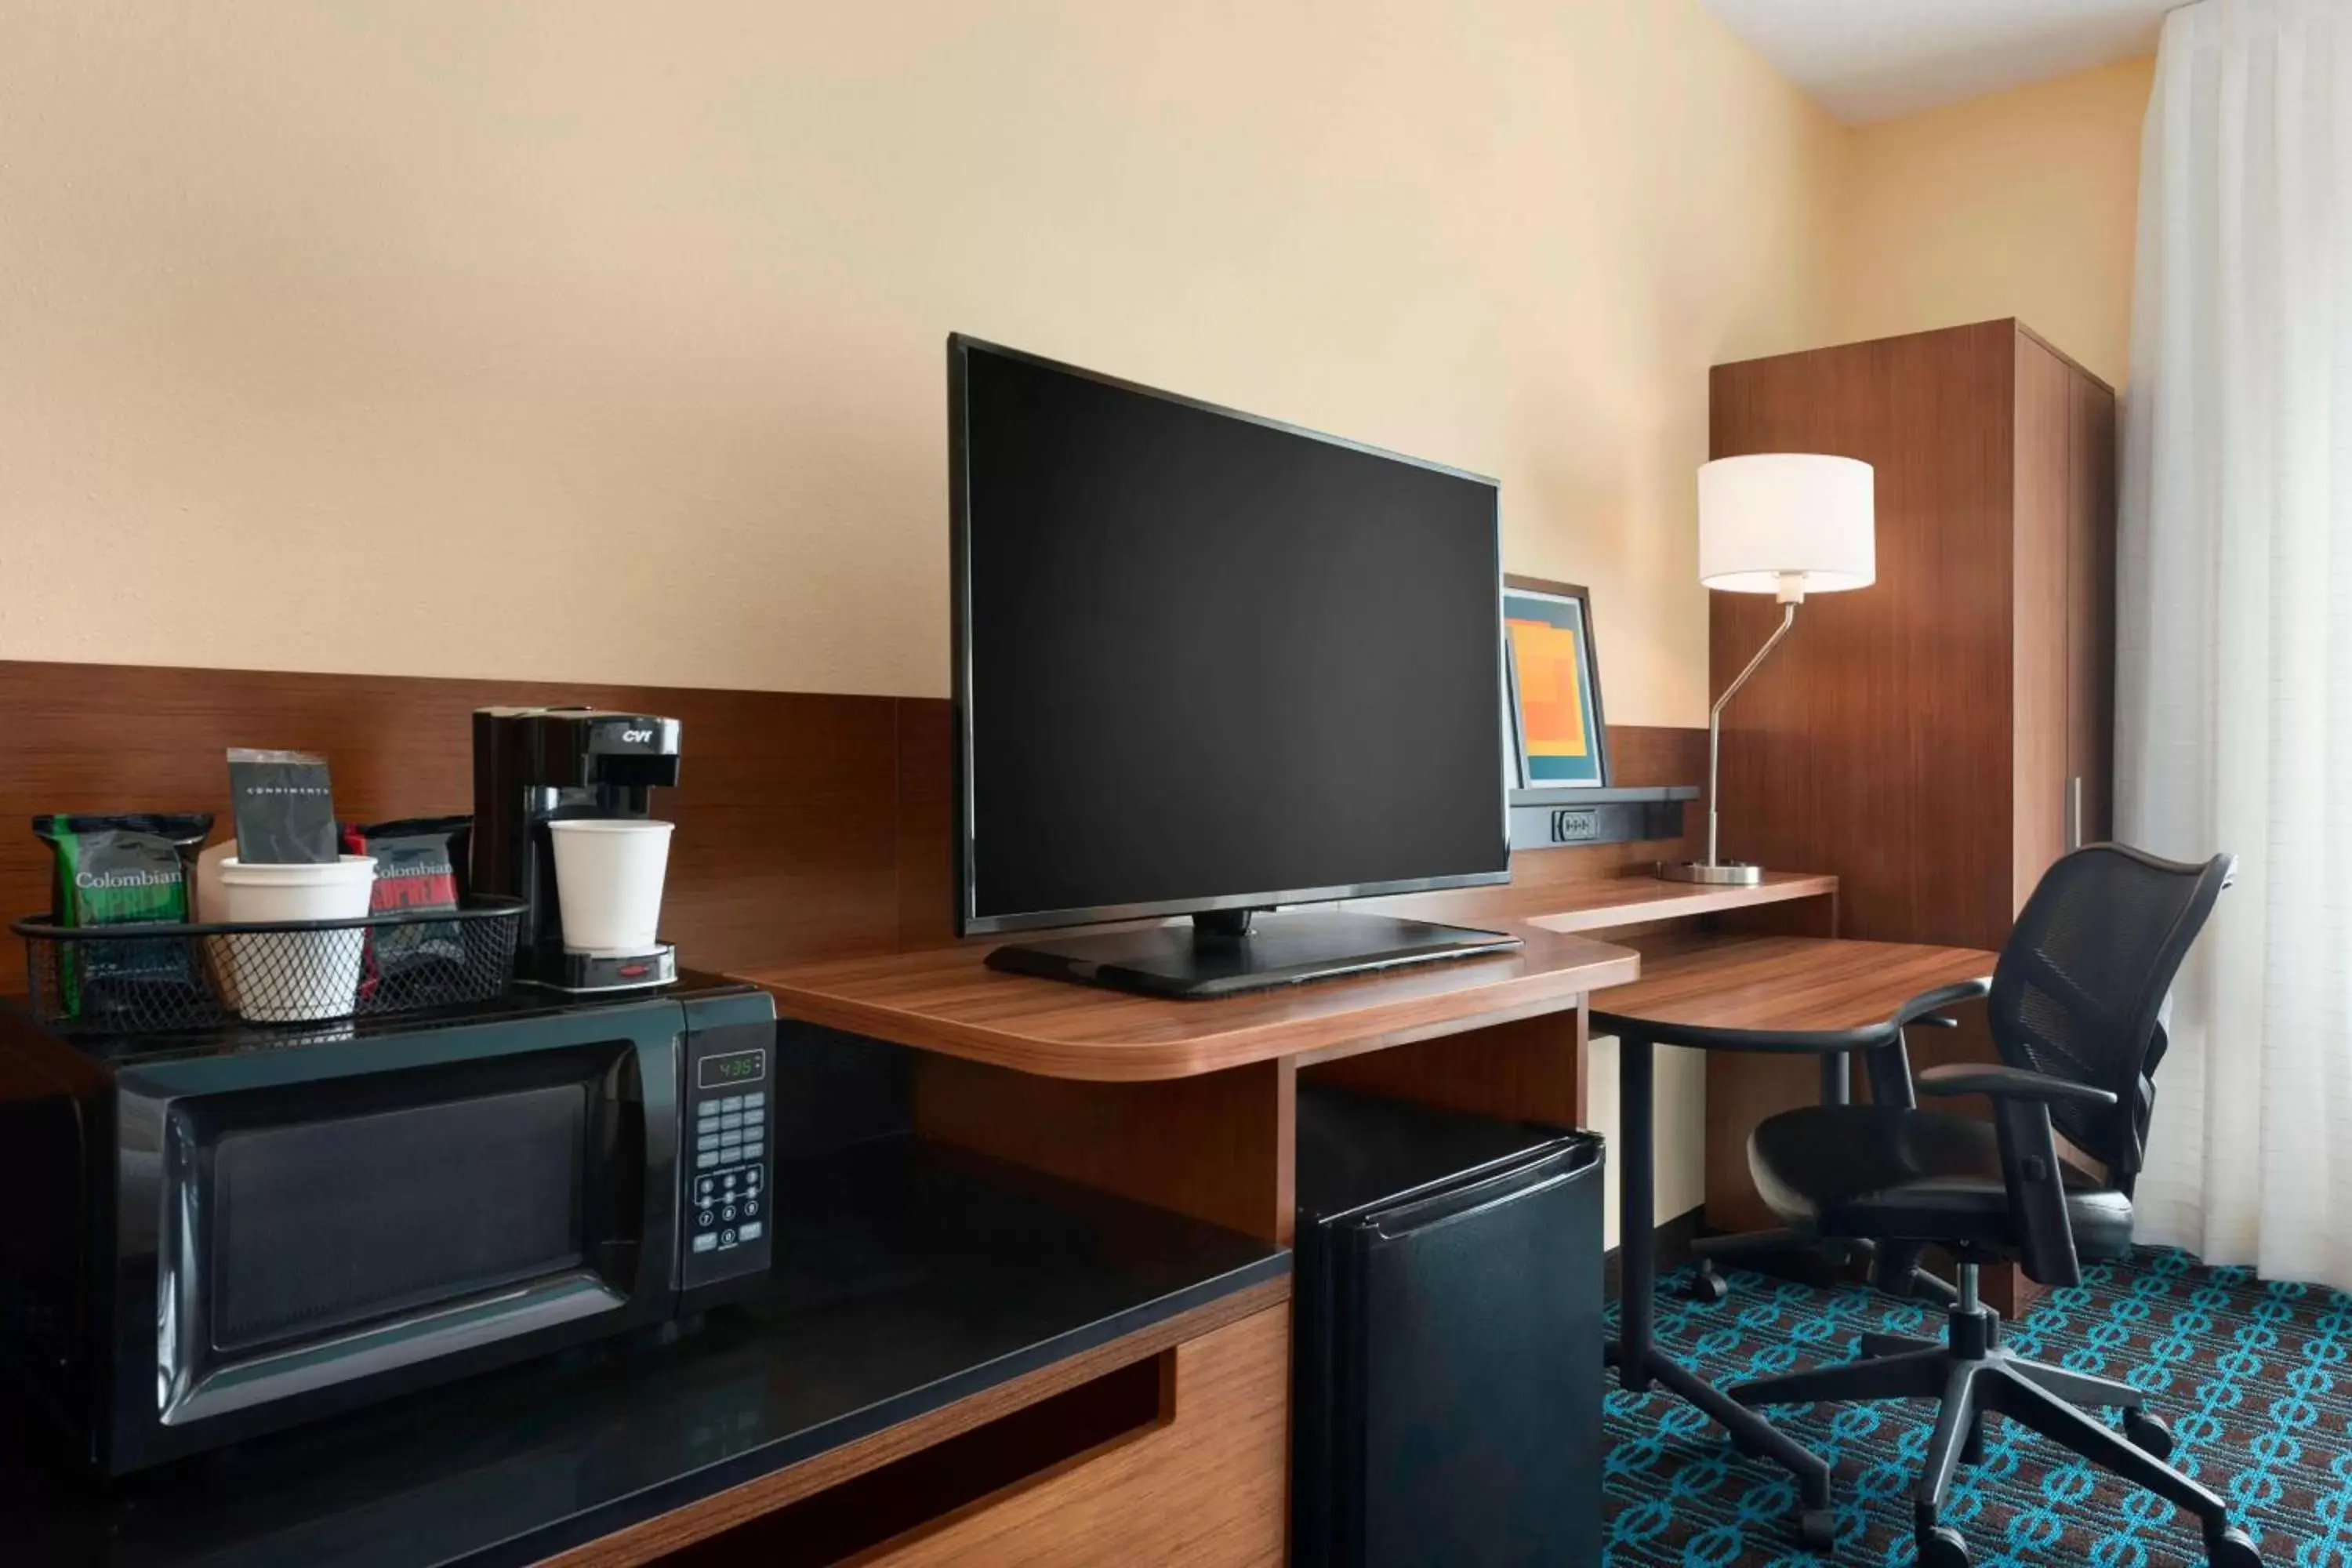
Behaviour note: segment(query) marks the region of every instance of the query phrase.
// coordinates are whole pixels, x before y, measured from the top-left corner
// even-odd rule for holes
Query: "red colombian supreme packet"
[[[456,910],[463,902],[471,821],[470,816],[402,819],[375,825],[343,824],[341,835],[345,853],[373,856],[377,860],[371,912],[383,914]],[[418,921],[373,930],[366,984],[371,987],[383,976],[409,976],[415,969],[437,963],[460,964],[465,959],[463,934],[456,921]]]

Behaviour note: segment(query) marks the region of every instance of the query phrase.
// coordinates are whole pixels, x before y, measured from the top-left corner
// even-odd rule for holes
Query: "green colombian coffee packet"
[[[129,924],[185,922],[190,917],[196,857],[213,826],[210,813],[115,815],[54,815],[33,817],[33,832],[49,845],[54,855],[51,919],[60,926],[82,929]],[[194,987],[201,984],[186,941],[162,939],[66,943],[58,973],[67,1015],[79,1017],[126,1015],[137,1009],[142,996],[159,987]]]

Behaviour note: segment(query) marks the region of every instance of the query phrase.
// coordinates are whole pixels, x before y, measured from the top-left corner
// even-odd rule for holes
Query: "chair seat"
[[[1760,1122],[1749,1137],[1750,1173],[1764,1201],[1785,1224],[1824,1236],[1928,1242],[2007,1254],[2018,1246],[2002,1175],[1996,1131],[1990,1124],[1945,1113],[1862,1105],[1822,1105],[1780,1113]],[[2129,1250],[2133,1215],[2131,1200],[2062,1162],[2066,1204],[2077,1255],[2085,1258],[2119,1257]]]

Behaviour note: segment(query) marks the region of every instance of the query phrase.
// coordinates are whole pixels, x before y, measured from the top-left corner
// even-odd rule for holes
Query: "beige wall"
[[[2120,390],[2127,370],[2140,129],[2152,82],[2153,60],[2138,59],[1985,97],[1853,132],[1835,332],[1840,341],[1864,339],[2014,315]]]
[[[1503,480],[1510,566],[1591,584],[1612,719],[1638,724],[1704,721],[1706,632],[1692,531],[1692,470],[1705,458],[1707,365],[1830,341],[2015,312],[2110,376],[2120,376],[2137,118],[2147,71],[2128,66],[1853,133],[1832,123],[1689,0],[1506,0],[1464,7],[1397,0],[891,6],[392,0],[306,7],[249,0],[0,0],[0,657],[928,694],[947,691],[942,337],[958,329],[1477,470]],[[1671,1051],[1660,1067],[1661,1215],[1700,1200],[1701,1063]],[[1593,1119],[1613,1131],[1613,1054],[1600,1043]]]
[[[1821,340],[1843,132],[1689,0],[1521,0],[1454,8],[1409,0],[887,5],[587,3],[0,0],[0,656],[943,695],[947,689],[942,337],[954,328],[1500,477],[1512,568],[1591,584],[1612,720],[1701,722],[1706,623],[1694,576],[1692,468],[1704,458],[1706,365]]]

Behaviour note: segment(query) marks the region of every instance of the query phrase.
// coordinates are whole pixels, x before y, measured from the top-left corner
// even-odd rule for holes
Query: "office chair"
[[[1944,1342],[1864,1335],[1863,1360],[1746,1383],[1727,1392],[1749,1406],[1937,1397],[1941,1403],[1915,1500],[1919,1568],[1968,1568],[1967,1543],[1938,1518],[1959,1465],[1980,1458],[1982,1417],[2001,1415],[2199,1516],[2211,1568],[2261,1568],[2256,1550],[2215,1493],[2168,1465],[2171,1436],[2132,1385],[2022,1360],[2000,1345],[1999,1319],[1978,1300],[1979,1263],[2014,1258],[2031,1279],[2057,1287],[2079,1281],[2078,1256],[2123,1257],[2131,1244],[2133,1187],[2142,1162],[2164,1038],[2158,1016],[2176,973],[2235,867],[2226,855],[2199,866],[2172,863],[2117,844],[2077,849],[2053,864],[2031,896],[2000,956],[1987,1005],[2000,1066],[1954,1065],[1874,1076],[1876,1104],[1813,1106],[1767,1118],[1749,1139],[1750,1171],[1769,1207],[1794,1230],[1819,1238],[1878,1238],[1882,1263],[1928,1244],[1944,1247],[1959,1267]],[[1991,1124],[1917,1108],[1914,1091],[1934,1097],[1982,1093],[1993,1102]],[[2060,1162],[2053,1132],[2108,1168],[2103,1182]],[[2122,1411],[2121,1433],[2080,1406]]]
[[[1857,1261],[1867,1263],[1872,1285],[1898,1298],[1928,1300],[1948,1307],[1958,1299],[1954,1287],[1919,1264],[1919,1247],[1882,1247],[1877,1237],[1821,1237],[1787,1226],[1768,1229],[1696,1237],[1689,1247],[1694,1266],[1684,1289],[1686,1299],[1704,1304],[1718,1304],[1728,1297],[1731,1281],[1717,1269],[1717,1261],[1763,1264],[1778,1259],[1807,1258],[1837,1270]],[[1852,1052],[1822,1054],[1819,1104],[1842,1107],[1851,1102]],[[1884,1100],[1883,1081],[1891,1070],[1908,1082],[1908,1064],[1901,1034],[1894,1043],[1869,1055],[1868,1067],[1874,1095]],[[1958,1020],[1946,1014],[1927,1014],[1913,1020],[1906,1027],[1957,1027]]]

